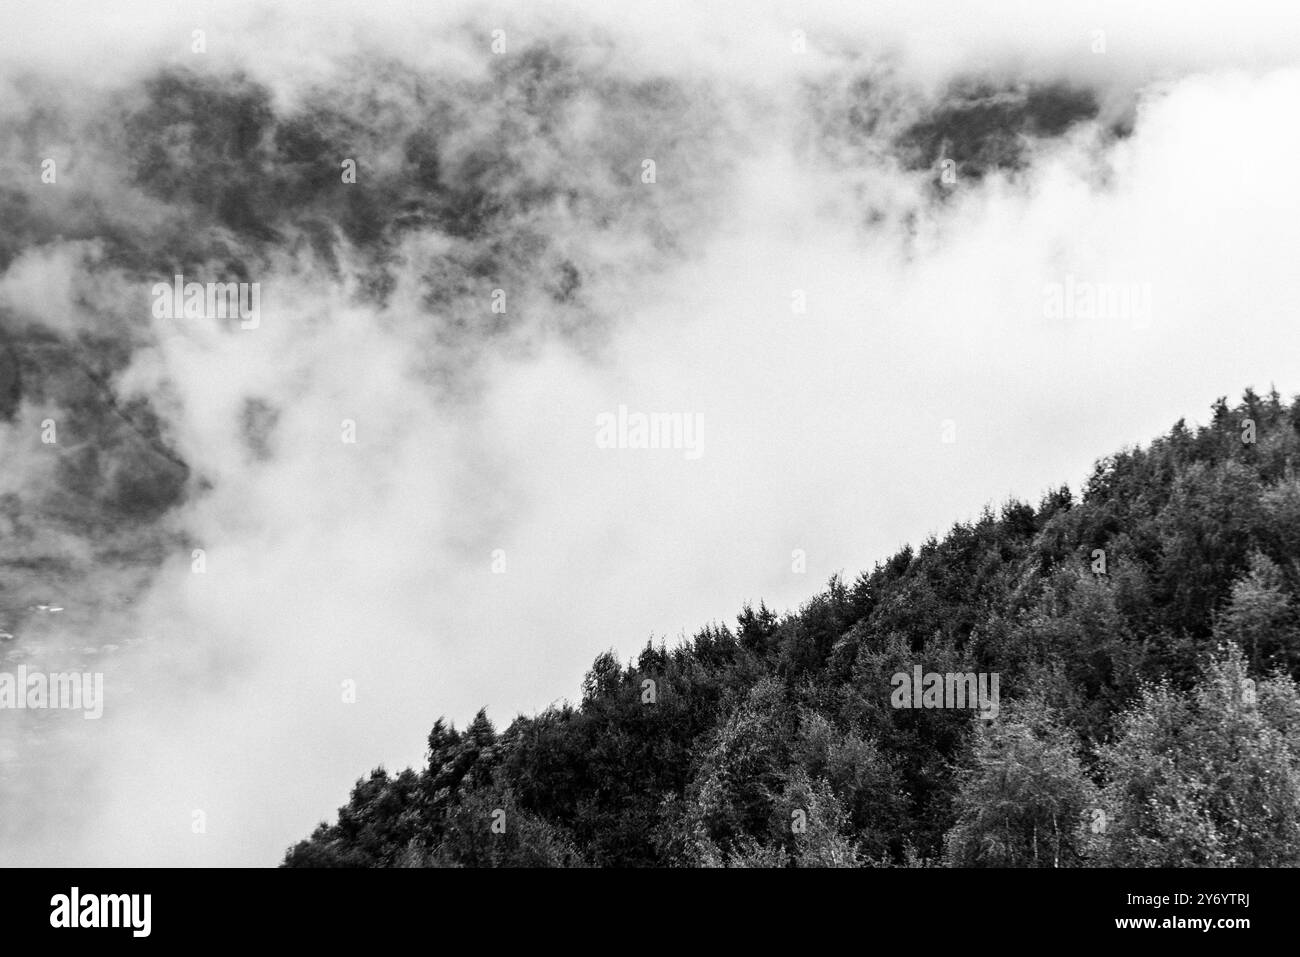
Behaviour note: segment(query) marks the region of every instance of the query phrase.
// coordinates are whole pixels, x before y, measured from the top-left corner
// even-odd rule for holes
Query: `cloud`
[[[107,673],[104,722],[0,714],[0,742],[24,774],[0,794],[0,850],[13,863],[268,864],[344,800],[350,783],[373,765],[419,763],[425,734],[440,713],[462,722],[485,703],[498,723],[576,694],[583,669],[608,646],[625,653],[735,614],[746,600],[789,608],[841,568],[850,574],[1011,494],[1033,499],[1124,443],[1143,440],[1246,385],[1300,388],[1294,361],[1296,210],[1283,159],[1296,153],[1297,42],[1263,22],[1232,29],[1158,5],[1047,9],[1015,3],[863,11],[860,3],[750,12],[724,7],[450,8],[413,22],[408,4],[368,8],[223,3],[182,5],[166,15],[55,4],[15,14],[6,115],[26,122],[0,153],[29,179],[2,199],[22,213],[0,283],[5,343],[22,375],[22,403],[2,426],[12,515],[41,516],[4,554],[15,595],[54,589],[67,617],[51,622],[14,606],[23,661],[95,663]],[[938,153],[918,161],[898,139],[964,99],[954,81],[990,83],[1000,114],[981,157],[1015,155],[936,186]],[[147,291],[178,267],[198,282],[242,277],[262,285],[261,325],[151,319]],[[702,416],[705,451],[597,448],[596,417],[619,408]],[[1070,282],[1149,284],[1150,317],[1049,318],[1044,287]],[[1024,106],[1031,91],[1057,81],[1095,92],[1097,107],[1046,133]],[[113,511],[142,484],[157,489],[172,456],[187,468],[179,497],[128,519]],[[87,433],[80,458],[32,438],[47,411]],[[59,188],[38,182],[46,143],[68,154]],[[96,43],[118,51],[98,76],[79,70]],[[341,186],[337,159],[358,155],[358,193]],[[190,29],[209,29],[207,60],[189,53]],[[512,51],[494,61],[488,44],[499,23]],[[1106,53],[1091,53],[1092,29],[1106,29]],[[83,769],[85,788],[67,788],[67,768]],[[806,31],[806,55],[791,50],[794,29]]]

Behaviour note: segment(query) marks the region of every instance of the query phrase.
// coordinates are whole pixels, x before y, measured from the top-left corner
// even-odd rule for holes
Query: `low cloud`
[[[1290,260],[1300,228],[1284,158],[1297,154],[1300,42],[1261,25],[1231,29],[1159,6],[1052,13],[1030,4],[945,5],[886,15],[828,3],[800,16],[704,13],[689,5],[606,14],[601,8],[438,12],[413,29],[406,4],[360,14],[335,4],[291,45],[282,39],[305,7],[184,4],[164,18],[125,6],[111,25],[91,6],[20,11],[0,47],[13,55],[0,156],[27,179],[0,197],[17,224],[0,246],[0,385],[19,383],[1,435],[7,658],[58,672],[86,660],[105,673],[103,721],[0,717],[0,753],[20,771],[0,785],[0,853],[10,863],[268,864],[342,802],[352,781],[374,765],[419,763],[427,727],[442,713],[462,723],[484,704],[499,723],[575,695],[591,658],[732,617],[745,600],[792,607],[840,569],[852,575],[899,547],[1002,501],[1084,478],[1094,458],[1153,435],[1247,385],[1300,390],[1294,321],[1300,286]],[[200,281],[259,281],[261,322],[153,318],[148,291],[179,267]],[[596,417],[620,407],[701,417],[705,451],[599,446]],[[990,84],[996,124],[943,184],[944,135],[917,154],[906,134],[970,98],[971,83]],[[1046,315],[1043,288],[1069,281],[1149,285],[1148,319]],[[1052,82],[1089,92],[1091,106],[1048,130],[1026,102]],[[83,76],[79,60],[95,38],[118,52],[99,76]],[[358,154],[358,194],[340,181],[343,149]],[[206,61],[188,52],[191,29],[209,30]],[[59,153],[59,181],[39,181],[45,153]],[[41,443],[44,419],[55,418],[68,439]],[[495,61],[489,44],[500,23],[511,46]],[[47,591],[66,611],[32,611]]]

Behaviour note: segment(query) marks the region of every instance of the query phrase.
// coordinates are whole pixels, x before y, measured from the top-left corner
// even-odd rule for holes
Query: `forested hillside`
[[[1102,459],[1078,496],[1063,486],[1034,505],[1013,501],[884,561],[852,583],[837,578],[792,615],[746,606],[733,628],[711,624],[679,648],[647,645],[634,662],[601,653],[584,680],[581,702],[518,718],[499,732],[483,711],[462,731],[439,719],[429,735],[427,766],[362,778],[338,817],[287,851],[286,866],[1157,866],[1300,865],[1300,494],[1300,404],[1248,391],[1236,407],[1217,401],[1209,425],[1190,430],[1181,421],[1151,445]],[[891,707],[891,675],[924,671],[1000,674],[1001,708],[991,721],[968,709]]]

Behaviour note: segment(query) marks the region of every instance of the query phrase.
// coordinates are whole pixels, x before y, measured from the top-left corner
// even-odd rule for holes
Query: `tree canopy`
[[[838,576],[801,608],[785,615],[745,606],[733,627],[712,623],[675,648],[649,643],[633,661],[601,653],[582,684],[582,700],[516,719],[499,734],[482,711],[463,732],[439,719],[430,734],[427,766],[391,775],[380,768],[359,782],[337,818],[288,850],[285,866],[1013,866],[1300,865],[1300,478],[1293,465],[1300,448],[1300,403],[1248,391],[1236,408],[1219,399],[1208,424],[1192,430],[1181,421],[1155,442],[1101,459],[1078,495],[1064,487],[1049,491],[1036,507],[1016,500],[882,561],[850,584]],[[919,665],[933,672],[998,673],[1005,700],[995,718],[966,709],[890,707],[890,677]]]

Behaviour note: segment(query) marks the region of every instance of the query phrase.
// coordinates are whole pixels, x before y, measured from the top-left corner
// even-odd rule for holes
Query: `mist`
[[[753,603],[794,609],[838,573],[852,578],[892,552],[1016,497],[1034,502],[1064,481],[1077,488],[1101,454],[1208,415],[1211,401],[1247,387],[1300,391],[1299,205],[1288,166],[1300,152],[1300,38],[1284,4],[1039,5],[935,3],[862,12],[860,4],[463,6],[224,3],[51,5],[8,11],[0,86],[0,162],[5,174],[0,251],[0,393],[17,381],[0,436],[6,667],[104,672],[105,717],[0,712],[0,864],[272,865],[372,767],[421,765],[428,727],[442,714],[462,725],[482,706],[498,724],[574,696],[594,656],[682,638]],[[149,289],[180,271],[193,280],[260,283],[260,324],[152,316]],[[701,455],[672,448],[600,448],[597,419],[620,408],[700,417]],[[961,156],[917,132],[964,100],[1008,103],[1016,128]],[[1144,314],[1049,317],[1044,289],[1064,283],[1145,287]],[[1035,89],[1086,91],[1066,123],[1033,113]],[[311,181],[261,181],[271,143]],[[232,116],[265,119],[204,138]],[[942,157],[957,156],[954,183],[941,181]],[[344,159],[356,159],[356,183],[340,180]]]

